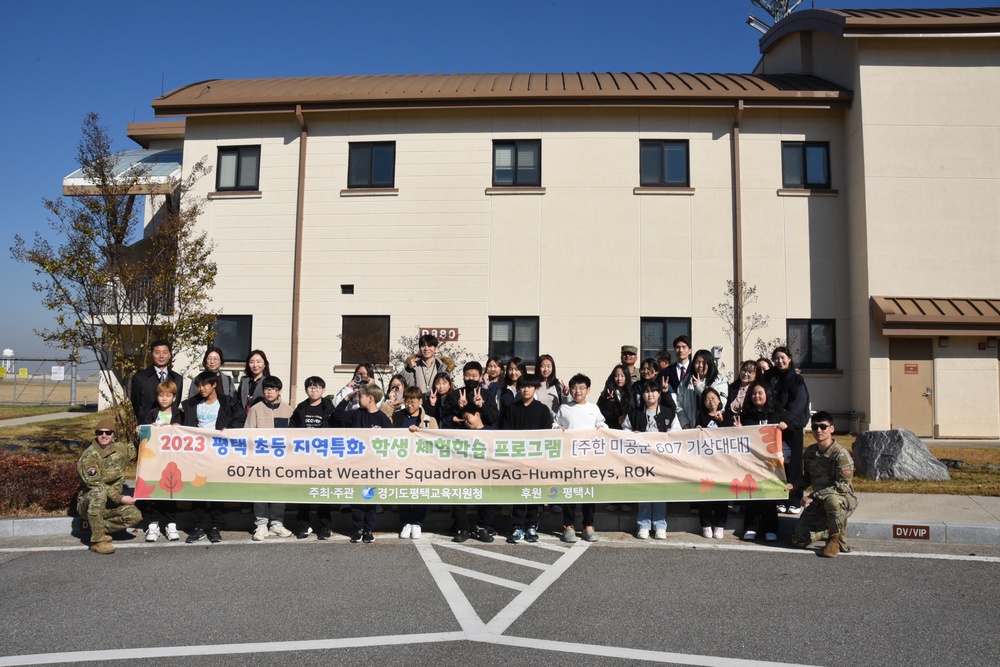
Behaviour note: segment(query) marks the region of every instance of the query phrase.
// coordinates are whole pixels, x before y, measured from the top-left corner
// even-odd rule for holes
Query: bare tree
[[[134,417],[128,400],[127,381],[135,372],[149,364],[149,343],[158,338],[170,338],[175,353],[193,351],[211,339],[210,326],[216,315],[210,310],[208,294],[215,282],[216,266],[209,258],[213,247],[206,234],[195,232],[194,225],[203,203],[189,194],[197,180],[210,171],[203,160],[193,165],[184,181],[154,184],[143,164],[120,170],[121,156],[113,153],[111,137],[96,113],[86,115],[76,156],[86,183],[75,195],[42,202],[48,212],[52,240],[37,232],[30,246],[19,234],[10,250],[15,261],[33,265],[38,279],[32,287],[42,294],[42,302],[55,316],[55,326],[35,332],[53,347],[70,350],[91,349],[97,355],[121,434],[134,430]],[[148,195],[146,203],[152,215],[144,231],[136,198]]]
[[[734,351],[734,363],[736,369],[744,358],[744,350],[747,339],[753,332],[764,328],[768,325],[769,317],[756,312],[749,312],[747,306],[756,303],[758,299],[758,291],[756,285],[750,285],[744,281],[737,286],[736,282],[728,279],[725,294],[727,299],[712,308],[713,312],[724,321],[726,333]]]

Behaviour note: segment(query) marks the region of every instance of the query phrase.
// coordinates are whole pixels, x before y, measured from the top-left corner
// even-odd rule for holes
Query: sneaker
[[[574,528],[570,527],[569,528],[565,528],[561,538],[563,542],[570,543],[575,543],[579,539],[576,534]]]
[[[156,542],[159,537],[160,531],[158,523],[150,523],[146,531],[145,540],[147,542]]]
[[[525,538],[525,534],[524,530],[519,527],[515,526],[510,534],[506,540],[509,543],[514,544]]]
[[[411,536],[410,534],[411,539],[419,539],[422,534],[422,527],[414,523],[411,528]]]
[[[524,538],[526,542],[531,543],[537,543],[539,539],[536,526],[530,525],[526,529]]]
[[[654,535],[654,539],[659,540],[666,540],[666,529],[656,529]]]
[[[773,542],[778,540],[777,535],[774,533],[766,533],[765,536],[765,540],[769,542]]]
[[[219,529],[216,527],[212,527],[207,533],[208,538],[211,543],[218,543],[222,541],[222,538]]]
[[[191,544],[199,541],[205,537],[206,535],[203,529],[196,527],[191,530],[188,535],[186,539],[186,543]]]
[[[362,537],[362,542],[368,544],[372,543],[374,540],[374,534],[370,531],[364,531]]]
[[[364,536],[363,531],[356,531],[351,534],[350,538],[350,542],[353,544],[360,542]]]
[[[801,506],[791,505],[787,508],[789,514],[797,515],[801,514],[802,510]]]
[[[180,537],[175,523],[168,523],[166,531],[166,536],[169,541],[179,541]]]
[[[724,527],[715,527],[713,531],[713,535],[714,539],[724,539],[725,531]]]
[[[411,538],[412,528],[412,524],[405,524],[402,528],[399,534],[399,538],[403,539],[407,539]]]
[[[460,530],[459,533],[452,538],[452,542],[458,543],[462,543],[468,540],[471,536],[468,531]]]
[[[311,526],[300,526],[296,532],[296,539],[306,539],[313,532]]]
[[[636,535],[637,539],[644,540],[650,538],[650,530],[646,528],[639,528]]]
[[[260,542],[265,540],[269,535],[268,529],[266,525],[257,525],[254,532],[252,537],[252,541]]]
[[[582,533],[582,537],[584,541],[589,542],[595,542],[599,539],[595,530],[591,528],[585,528]]]
[[[285,538],[292,537],[293,533],[289,530],[283,526],[283,524],[279,522],[276,522],[271,524],[269,531],[270,534],[280,538]]]
[[[756,532],[752,530],[747,530],[749,531],[745,531],[743,538],[744,541],[752,541],[756,539]]]
[[[703,527],[702,530],[702,534],[703,538],[711,539],[713,536],[713,532],[711,527]]]
[[[778,504],[777,507],[777,512],[780,513],[786,513],[788,509],[787,505],[782,504]]]
[[[494,541],[494,537],[490,530],[484,527],[482,527],[477,530],[476,535],[476,539],[484,543],[491,543]]]
[[[330,528],[324,527],[320,527],[317,533],[317,540],[329,540],[332,536],[332,532]]]

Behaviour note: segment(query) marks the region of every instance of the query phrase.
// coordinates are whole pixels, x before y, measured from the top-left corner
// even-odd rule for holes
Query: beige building
[[[1000,10],[796,11],[761,39],[762,58],[752,74],[576,73],[342,77],[206,81],[183,87],[152,101],[157,116],[175,121],[130,125],[130,135],[147,149],[182,149],[185,167],[205,156],[215,171],[198,185],[208,204],[199,222],[215,241],[219,274],[212,301],[221,312],[219,341],[237,364],[251,347],[267,351],[273,372],[298,387],[307,375],[319,374],[335,389],[347,381],[357,360],[386,361],[400,337],[436,329],[478,357],[553,354],[562,378],[584,371],[599,388],[627,342],[655,354],[680,333],[691,333],[695,348],[723,347],[722,359],[731,373],[737,357],[754,356],[754,340],[788,339],[817,408],[837,412],[843,426],[877,429],[905,426],[924,436],[1000,438],[1000,243],[1000,115]],[[746,309],[769,317],[769,326],[747,336],[738,355],[713,307],[726,300],[727,280],[756,286],[760,298]]]

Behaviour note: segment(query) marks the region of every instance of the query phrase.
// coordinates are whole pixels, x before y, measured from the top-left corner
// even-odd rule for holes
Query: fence
[[[96,362],[80,363],[71,359],[3,357],[0,361],[0,403],[11,403],[31,405],[97,405],[99,396],[99,383],[97,378],[80,380],[81,367],[96,366]]]

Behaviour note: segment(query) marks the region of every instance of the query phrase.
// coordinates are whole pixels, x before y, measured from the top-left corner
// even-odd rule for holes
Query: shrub
[[[80,486],[80,482],[75,463],[67,461],[57,461],[43,455],[19,453],[0,453],[0,514],[9,514],[32,507],[40,507],[47,511],[59,510],[68,508]]]

